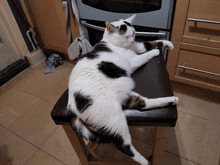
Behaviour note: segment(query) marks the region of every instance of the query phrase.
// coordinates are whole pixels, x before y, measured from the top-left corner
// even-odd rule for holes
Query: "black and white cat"
[[[147,165],[148,161],[136,150],[132,144],[131,138],[125,115],[124,109],[134,109],[143,110],[151,108],[166,106],[170,103],[177,104],[178,98],[173,96],[153,99],[149,99],[138,94],[133,91],[135,84],[130,75],[138,68],[154,57],[159,55],[160,51],[156,48],[160,46],[167,46],[171,49],[173,49],[173,44],[169,41],[163,40],[143,43],[135,41],[135,30],[131,24],[135,20],[135,15],[127,19],[113,22],[112,23],[106,22],[106,28],[102,40],[94,46],[92,51],[86,54],[81,58],[73,69],[69,79],[69,92],[68,109],[75,117],[72,122],[73,129],[79,134],[86,139],[100,143],[109,142],[113,142],[119,150],[130,156],[142,165]]]

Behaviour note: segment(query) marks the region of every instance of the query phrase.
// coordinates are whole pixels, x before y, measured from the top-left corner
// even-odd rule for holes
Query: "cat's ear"
[[[111,33],[113,32],[118,28],[116,27],[110,23],[109,22],[105,22],[106,27],[108,32]]]
[[[133,23],[136,16],[136,14],[134,14],[134,15],[126,19],[125,21],[129,22],[131,25]]]

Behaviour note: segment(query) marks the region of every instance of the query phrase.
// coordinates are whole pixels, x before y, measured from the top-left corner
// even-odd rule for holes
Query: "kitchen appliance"
[[[109,21],[109,22],[130,17],[131,15],[136,14],[135,20],[133,24],[136,30],[136,40],[146,40],[167,39],[169,40],[171,29],[172,18],[174,10],[174,6],[175,0],[77,0],[77,4],[79,11],[82,26],[84,26],[88,31],[88,36],[91,43],[93,45],[101,40],[102,36],[105,26],[105,21]],[[166,59],[167,53],[164,49],[164,59]]]

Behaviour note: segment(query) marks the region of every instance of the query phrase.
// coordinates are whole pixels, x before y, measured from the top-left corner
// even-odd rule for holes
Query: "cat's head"
[[[112,23],[107,22],[105,23],[106,27],[104,34],[103,39],[106,40],[111,43],[115,45],[120,47],[129,48],[132,44],[134,42],[135,36],[135,30],[131,23],[133,23],[136,16],[137,15],[134,15],[126,19],[121,19],[117,21],[111,22]]]

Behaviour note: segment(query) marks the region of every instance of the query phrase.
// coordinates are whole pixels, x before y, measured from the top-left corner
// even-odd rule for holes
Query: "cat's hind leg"
[[[123,141],[121,144],[116,142],[115,144],[118,149],[129,156],[135,161],[141,164],[142,165],[147,165],[149,164],[148,160],[143,157],[134,147],[132,144],[133,143],[126,143],[126,140],[123,138],[122,142]],[[128,134],[129,136],[131,135],[129,134]],[[132,138],[130,137],[129,137],[130,139]]]
[[[141,110],[154,108],[161,107],[171,104],[176,105],[178,102],[178,97],[172,96],[167,97],[163,97],[151,99],[149,99],[145,97],[141,96],[135,92],[132,92],[132,94],[126,103],[128,105],[124,106],[126,105],[121,106],[124,108],[122,109],[134,109]]]
[[[115,138],[114,138],[113,142],[119,150],[131,157],[133,160],[141,164],[142,165],[147,165],[149,164],[147,160],[136,150],[131,141],[131,137],[129,131],[129,129],[127,123],[126,118],[123,113],[123,115],[124,117],[120,119],[121,120],[117,122],[121,124],[117,126],[117,134],[114,135]]]
[[[84,122],[73,112],[70,111],[68,112],[70,116],[72,116],[71,126],[76,133],[81,137],[85,138],[86,140],[95,141],[96,139],[96,134],[86,126]]]
[[[125,109],[135,109],[139,110],[143,109],[146,105],[145,100],[141,97],[137,95],[133,95],[131,96],[126,100],[122,103],[122,108]]]

